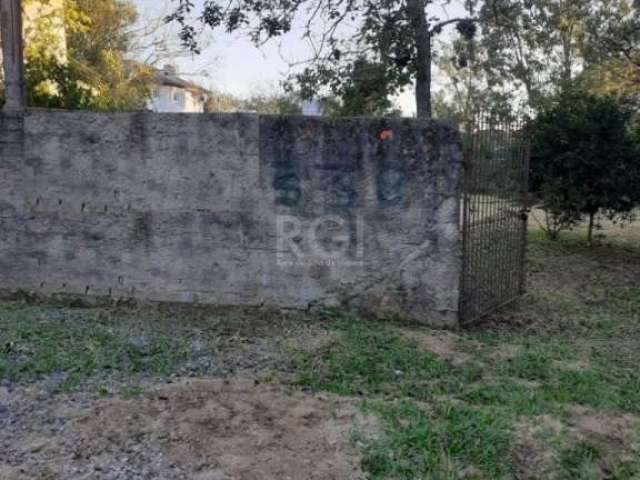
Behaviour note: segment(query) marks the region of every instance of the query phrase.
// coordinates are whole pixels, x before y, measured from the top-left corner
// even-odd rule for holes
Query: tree
[[[390,73],[383,65],[370,61],[363,57],[355,60],[345,73],[346,76],[335,96],[325,102],[325,111],[329,116],[340,117],[367,116],[390,117],[399,116],[400,112],[389,98]],[[312,96],[312,90],[302,95],[306,97]]]
[[[208,113],[222,112],[231,113],[240,111],[240,107],[241,101],[233,95],[213,90],[215,91],[210,91],[205,104],[204,111]]]
[[[588,239],[591,244],[597,215],[603,215],[612,220],[630,220],[634,208],[640,201],[640,151],[634,142],[630,131],[632,115],[631,111],[610,98],[600,98],[582,91],[567,90],[559,98],[554,105],[542,111],[533,123],[532,138],[532,185],[541,203],[542,208],[552,217],[556,228],[569,226],[579,221],[586,214],[589,220]],[[550,231],[552,237],[557,236],[557,231]]]
[[[431,72],[433,56],[433,41],[447,26],[455,25],[462,38],[470,40],[475,36],[477,18],[471,17],[441,19],[429,12],[429,7],[435,5],[446,6],[447,0],[440,3],[432,0],[208,0],[198,18],[199,22],[214,29],[220,28],[230,32],[243,31],[258,45],[291,31],[294,22],[302,22],[304,36],[314,48],[314,55],[305,62],[306,67],[292,78],[306,95],[327,86],[334,94],[339,95],[351,78],[348,72],[356,68],[356,62],[364,61],[388,72],[385,95],[392,95],[415,80],[416,88],[416,102],[418,117],[430,118],[432,113],[431,100]],[[179,6],[166,20],[178,22],[181,26],[180,36],[183,42],[195,51],[198,51],[197,30],[192,24],[192,12],[195,7],[192,0],[179,0]],[[471,12],[476,1],[468,0],[466,4]],[[307,17],[299,20],[301,13]]]
[[[628,0],[601,0],[596,2],[586,23],[588,39],[586,54],[587,67],[585,74],[585,80],[590,89],[601,94],[613,95],[620,99],[633,101],[636,105],[640,104],[640,2]]]
[[[589,17],[591,0],[495,0],[484,2],[479,14],[483,27],[481,44],[488,57],[484,60],[484,67],[494,88],[521,89],[526,97],[528,105],[535,110],[542,108],[545,101],[564,88],[570,86],[575,76],[582,67],[585,47],[586,21]]]
[[[256,94],[245,100],[241,101],[240,108],[244,111],[266,114],[283,115],[293,115],[300,114],[301,110],[298,102],[293,96],[280,93],[263,93]]]
[[[441,79],[445,82],[442,89],[434,95],[434,115],[438,118],[450,120],[460,127],[467,126],[477,112],[489,112],[503,119],[507,119],[516,113],[509,94],[493,88],[483,67],[483,63],[486,59],[486,53],[482,50],[478,51],[477,45],[470,44],[458,40],[441,46],[441,53],[435,62],[441,74]]]
[[[136,21],[137,15],[135,7],[128,0],[66,0],[62,11],[39,16],[29,28],[25,50],[27,91],[30,105],[53,108],[107,110],[136,110],[144,108],[148,98],[153,77],[150,68],[125,59],[131,40],[128,30]],[[65,38],[64,46],[60,45],[57,21],[63,22]]]
[[[263,91],[255,94],[248,98],[240,98],[230,94],[217,91],[211,91],[205,106],[205,112],[225,112],[229,113],[238,112],[248,112],[264,114],[281,115],[293,115],[300,114],[301,110],[298,99],[290,94],[275,90],[268,85]]]
[[[22,21],[20,0],[4,0],[0,5],[0,42],[3,62],[0,66],[0,82],[2,87],[0,91],[0,98],[6,109],[14,109],[25,108],[25,87],[24,83]],[[7,96],[5,103],[5,88]],[[5,84],[5,73],[6,75],[6,87]]]

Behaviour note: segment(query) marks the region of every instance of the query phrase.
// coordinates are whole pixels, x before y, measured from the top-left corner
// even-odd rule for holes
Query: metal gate
[[[523,121],[508,121],[492,115],[478,114],[468,126],[464,136],[464,182],[462,204],[463,263],[462,286],[460,311],[462,321],[467,323],[486,315],[515,300],[525,292],[525,263],[527,232],[527,208],[529,149]]]

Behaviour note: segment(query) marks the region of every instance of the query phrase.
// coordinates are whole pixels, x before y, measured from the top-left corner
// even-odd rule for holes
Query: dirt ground
[[[81,393],[50,396],[44,391],[28,388],[8,393],[6,389],[0,394],[0,422],[3,431],[0,455],[0,480],[59,479],[173,479],[206,480],[241,479],[360,479],[364,477],[358,466],[359,460],[349,440],[349,433],[358,416],[351,400],[328,395],[313,395],[279,386],[261,383],[251,378],[217,379],[182,379],[174,383],[151,386],[141,395],[130,398],[89,396]]]
[[[558,461],[557,453],[548,446],[554,441],[560,442],[564,448],[586,443],[599,447],[608,454],[597,460],[590,477],[584,472],[584,478],[613,478],[614,465],[610,464],[612,458],[621,457],[625,459],[624,449],[633,443],[634,433],[640,424],[640,418],[634,415],[605,413],[599,412],[580,406],[575,406],[570,412],[565,422],[547,414],[535,416],[527,421],[515,425],[512,452],[517,478],[521,479],[562,478],[556,467]],[[637,449],[634,445],[631,450]]]

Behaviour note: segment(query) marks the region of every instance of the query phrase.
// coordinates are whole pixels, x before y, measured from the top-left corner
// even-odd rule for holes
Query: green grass
[[[594,466],[595,462],[602,458],[603,455],[599,448],[587,442],[581,441],[574,445],[563,450],[560,458],[562,471],[564,478],[581,478],[585,479],[590,478],[596,480],[599,478],[599,472]]]
[[[79,386],[81,380],[115,375],[124,379],[131,376],[164,377],[170,375],[226,374],[252,364],[253,356],[264,362],[286,366],[287,358],[281,358],[280,338],[297,334],[305,328],[309,319],[298,315],[267,311],[255,311],[240,309],[186,309],[81,308],[57,305],[35,304],[22,301],[0,303],[0,380],[25,383],[55,376],[65,379],[62,385],[65,390]]]
[[[503,454],[509,443],[508,424],[498,411],[476,409],[463,404],[439,403],[429,412],[409,400],[396,403],[368,402],[362,406],[366,412],[376,414],[381,421],[384,432],[382,438],[375,441],[368,441],[355,435],[356,442],[363,444],[363,466],[374,479],[391,478],[458,478],[459,473],[473,465],[475,472],[486,474],[490,478],[498,478],[508,473],[509,465],[503,458]]]
[[[142,373],[165,375],[175,371],[176,366],[191,358],[190,339],[187,335],[175,335],[161,328],[155,329],[151,323],[101,310],[49,310],[40,306],[15,309],[3,309],[0,315],[0,326],[1,332],[0,377],[15,381],[23,381],[61,372],[68,374],[71,382],[76,383],[82,378],[102,372],[116,372],[127,375]]]
[[[316,390],[327,390],[343,395],[381,396],[395,398],[402,398],[406,397],[427,400],[436,395],[443,395],[461,391],[467,383],[479,377],[480,373],[476,367],[456,367],[404,340],[389,326],[380,323],[364,322],[347,315],[331,325],[339,335],[337,341],[317,351],[311,352],[297,351],[297,367],[300,379],[298,383]]]

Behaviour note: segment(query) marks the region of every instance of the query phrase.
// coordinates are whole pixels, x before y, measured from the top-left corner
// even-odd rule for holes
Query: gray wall
[[[34,111],[21,114],[0,113],[0,290],[27,289],[45,294],[64,293],[157,301],[210,303],[234,305],[273,305],[296,308],[333,305],[379,314],[396,313],[427,324],[452,325],[457,321],[460,269],[458,218],[459,148],[456,131],[439,123],[413,120],[353,119],[344,120],[246,115],[196,115],[129,113],[108,114]]]

